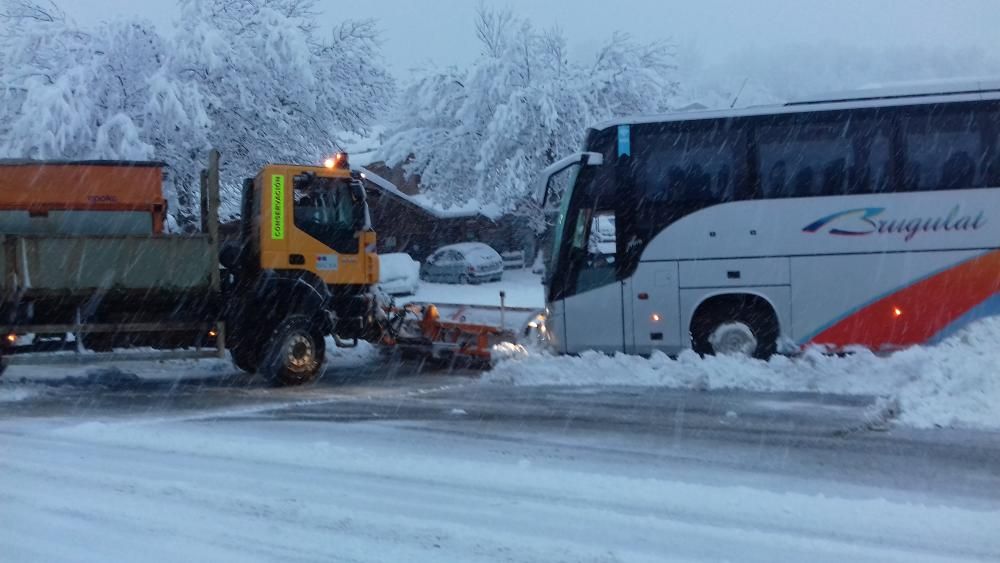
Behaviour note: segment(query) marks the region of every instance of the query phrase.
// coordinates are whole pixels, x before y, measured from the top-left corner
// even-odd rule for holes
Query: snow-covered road
[[[170,382],[126,379],[112,384],[2,384],[11,393],[0,412],[0,559],[15,561],[235,560],[306,561],[935,561],[996,560],[1000,552],[1000,436],[986,432],[885,427],[871,398],[822,395],[595,387],[523,387],[482,383],[467,374],[410,374],[409,366],[379,366],[360,374],[346,369],[307,389],[271,391],[258,382],[209,377]]]

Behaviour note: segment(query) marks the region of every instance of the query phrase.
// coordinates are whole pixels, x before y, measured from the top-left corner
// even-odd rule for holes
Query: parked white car
[[[421,279],[432,282],[460,284],[471,284],[501,281],[504,271],[504,265],[500,254],[486,244],[469,242],[447,246],[438,249],[422,266],[420,272]]]
[[[407,254],[385,254],[379,256],[380,268],[380,279],[378,287],[382,293],[389,295],[414,295],[420,286],[420,263],[412,258]]]

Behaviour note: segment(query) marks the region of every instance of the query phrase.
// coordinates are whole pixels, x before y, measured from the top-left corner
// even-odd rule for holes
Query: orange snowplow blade
[[[461,305],[412,304],[394,311],[394,315],[402,315],[403,320],[399,325],[394,338],[387,339],[383,344],[419,352],[429,357],[462,357],[478,360],[491,360],[493,346],[503,343],[516,343],[531,319],[540,314],[536,309]]]

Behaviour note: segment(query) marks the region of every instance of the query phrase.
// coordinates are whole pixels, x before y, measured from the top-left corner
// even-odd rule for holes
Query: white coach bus
[[[604,124],[589,130],[583,152],[567,157],[543,172],[546,197],[555,175],[569,172],[568,187],[562,195],[546,276],[548,336],[559,352],[572,354],[587,350],[647,354],[657,349],[671,354],[690,347],[701,353],[745,353],[766,358],[780,349],[816,345],[839,349],[857,345],[883,350],[936,341],[977,319],[1000,311],[1000,82],[908,92],[870,91],[828,100],[740,110],[685,113]],[[595,244],[595,229],[601,229],[604,244]]]

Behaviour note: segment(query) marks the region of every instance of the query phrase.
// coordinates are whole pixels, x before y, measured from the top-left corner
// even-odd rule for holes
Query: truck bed
[[[207,236],[95,237],[42,237],[0,235],[0,274],[0,293],[7,302],[14,293],[21,299],[55,295],[83,295],[109,291],[152,290],[185,292],[210,288],[213,268],[217,268],[217,258]]]
[[[15,355],[35,361],[53,352],[49,360],[61,363],[72,357],[87,361],[113,356],[123,349],[143,357],[169,350],[191,355],[225,355],[222,288],[218,259],[218,152],[211,151],[208,170],[202,173],[202,235],[174,236],[162,234],[165,203],[162,196],[162,162],[62,162],[0,161],[0,276],[0,372]],[[70,350],[96,352],[84,355],[61,353]]]

